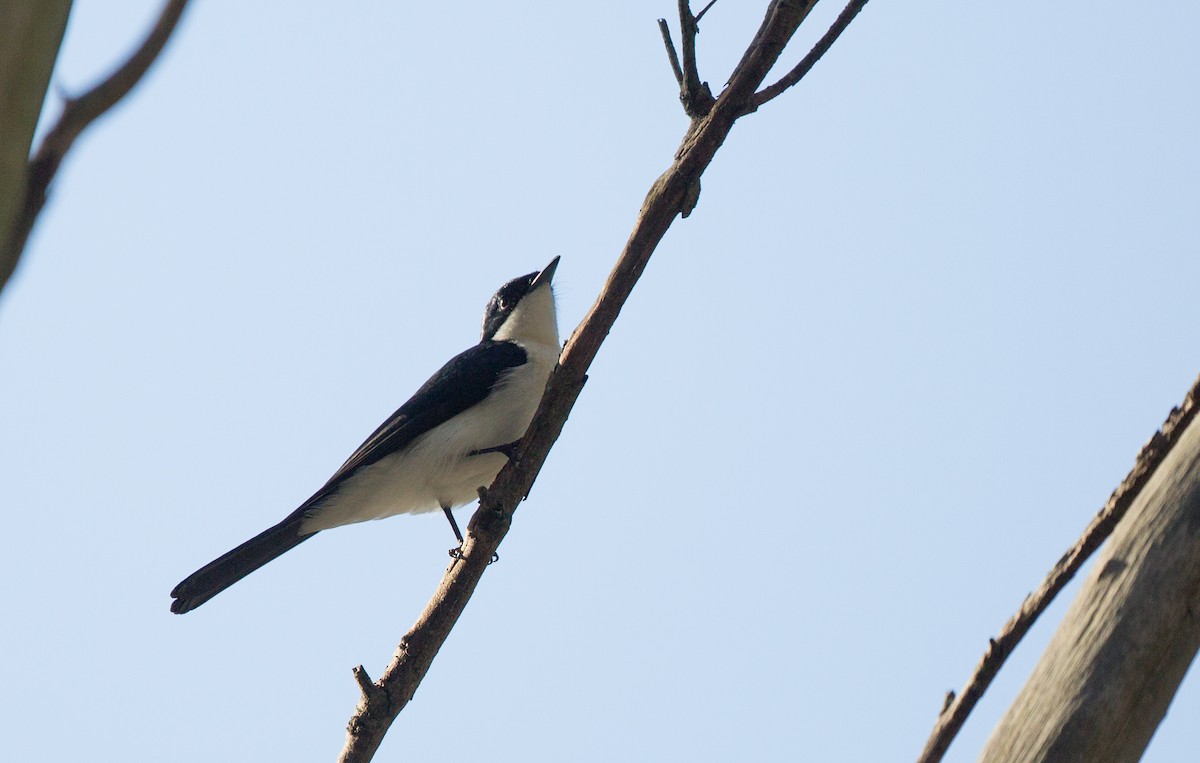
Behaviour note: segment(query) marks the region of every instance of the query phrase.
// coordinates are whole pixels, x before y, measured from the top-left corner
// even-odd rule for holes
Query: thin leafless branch
[[[866,4],[869,0],[853,0],[845,7],[831,26],[810,51],[796,66],[777,82],[757,93],[751,101],[751,106],[746,113],[751,113],[799,82],[828,50]]]
[[[0,249],[0,290],[4,287],[15,270],[37,219],[46,202],[48,189],[65,156],[81,133],[92,123],[123,99],[143,77],[157,58],[171,36],[188,4],[188,0],[168,0],[155,24],[144,41],[125,62],[103,81],[77,98],[67,99],[62,113],[53,128],[48,132],[27,168],[24,201],[8,237]]]
[[[1180,406],[1172,409],[1161,429],[1153,435],[1140,451],[1133,468],[1093,519],[1080,538],[1053,567],[1037,591],[1027,596],[1017,613],[1006,623],[997,637],[989,640],[989,646],[963,690],[957,696],[949,695],[918,763],[935,763],[941,760],[972,710],[1008,657],[1036,620],[1091,556],[1109,536],[1200,409],[1200,379],[1196,380]]]
[[[665,19],[661,18],[657,22],[660,30],[672,69],[678,85],[682,88],[684,81],[682,70],[677,52],[671,37],[669,26]]]
[[[655,249],[676,217],[694,202],[693,189],[753,95],[815,2],[773,1],[767,19],[729,83],[708,112],[690,124],[671,167],[651,186],[630,236],[597,300],[566,344],[559,363],[549,381],[541,405],[514,458],[485,492],[468,528],[461,558],[451,564],[437,591],[411,630],[404,636],[382,677],[363,692],[348,728],[347,740],[340,759],[344,763],[361,763],[372,758],[388,728],[410,700],[461,612],[509,527],[517,504],[529,491],[587,379],[586,373]]]
[[[696,14],[694,20],[697,25],[704,15],[716,4],[717,0],[710,0],[710,2]]]

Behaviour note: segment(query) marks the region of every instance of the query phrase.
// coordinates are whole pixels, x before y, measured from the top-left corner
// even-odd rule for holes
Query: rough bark
[[[1143,446],[1130,472],[1118,486],[1075,543],[1055,564],[1037,590],[1029,594],[996,637],[989,639],[988,647],[961,693],[948,692],[941,712],[918,763],[938,763],[972,711],[1016,647],[1056,597],[1120,524],[1153,476],[1178,444],[1200,408],[1200,379],[1199,377],[1180,404],[1171,411],[1161,428]]]
[[[1139,760],[1200,646],[1200,425],[1194,418],[1146,484],[1115,531],[1030,678],[993,733],[980,759],[988,763],[1039,761],[1102,763]]]

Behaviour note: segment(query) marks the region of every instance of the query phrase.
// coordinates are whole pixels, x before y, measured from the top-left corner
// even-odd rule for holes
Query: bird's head
[[[559,343],[552,279],[559,260],[557,255],[543,270],[513,279],[500,288],[489,302],[484,318],[482,340],[511,341],[521,344],[535,343],[549,346],[557,350]]]

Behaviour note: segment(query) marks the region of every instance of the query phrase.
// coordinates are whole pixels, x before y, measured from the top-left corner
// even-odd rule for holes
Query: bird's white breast
[[[489,486],[508,458],[500,453],[470,454],[475,451],[513,443],[523,436],[540,401],[547,379],[557,359],[557,346],[523,345],[528,361],[503,373],[491,393],[481,402],[415,439],[409,446],[359,470],[317,506],[304,524],[302,532],[309,533],[342,525],[401,514],[431,511],[443,506],[458,507],[476,499],[479,487]]]

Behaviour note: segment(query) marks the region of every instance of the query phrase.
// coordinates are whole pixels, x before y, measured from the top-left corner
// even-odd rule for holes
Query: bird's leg
[[[472,456],[495,452],[501,453],[507,457],[510,461],[515,459],[516,449],[522,441],[518,440],[507,444],[471,451],[468,455]]]
[[[463,559],[462,548],[464,542],[464,538],[454,518],[450,507],[443,505],[442,509],[449,522],[458,541],[458,546],[449,550],[450,557],[457,560]],[[498,553],[493,553],[492,558],[489,562],[489,564],[495,563],[499,558]]]
[[[451,511],[451,507],[443,504],[442,508],[445,515],[450,524],[453,531],[458,542],[458,546],[449,550],[449,555],[455,559],[462,559],[462,546],[464,542],[464,538]]]
[[[515,460],[516,450],[522,440],[517,440],[506,444],[471,451],[467,456],[473,456],[496,452],[503,454],[511,461]],[[461,558],[461,546],[462,540],[460,535],[460,548],[451,551],[451,556],[455,558]],[[496,563],[499,558],[498,553],[493,553],[492,557],[488,564]],[[449,510],[447,510],[447,516],[449,516]],[[481,499],[483,494],[481,489]],[[451,521],[453,525],[452,517]]]

